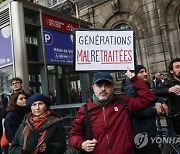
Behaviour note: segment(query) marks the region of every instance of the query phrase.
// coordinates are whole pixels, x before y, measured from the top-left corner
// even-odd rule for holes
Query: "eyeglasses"
[[[12,81],[11,86],[16,85],[20,83],[19,81],[15,81],[17,82],[13,82]]]

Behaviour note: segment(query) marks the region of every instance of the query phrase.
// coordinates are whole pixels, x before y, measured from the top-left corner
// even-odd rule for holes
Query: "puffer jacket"
[[[44,129],[47,129],[47,131],[43,141],[47,144],[46,153],[49,154],[63,154],[66,149],[66,145],[65,134],[64,129],[62,125],[62,120],[56,117],[52,116],[50,116],[43,124],[42,123],[38,129],[34,129],[32,126],[32,125],[28,119],[24,120],[23,122],[18,129],[14,139],[9,149],[9,154],[17,154],[21,153],[24,141],[23,131],[25,126],[28,125],[30,129],[27,139],[26,145],[27,149],[26,150],[28,154],[34,154],[40,135]]]
[[[97,143],[93,152],[93,154],[134,154],[133,149],[132,132],[131,127],[130,118],[127,112],[123,107],[118,101],[118,96],[114,94],[114,99],[109,103],[105,106],[99,106],[93,103],[91,99],[86,102],[90,113],[90,124],[92,128],[93,138],[97,139]],[[137,113],[140,110],[144,108],[154,102],[155,98],[154,94],[152,93],[144,82],[136,77],[133,77],[131,80],[138,96],[134,98],[124,96],[120,96],[126,103],[129,109],[129,111]],[[77,149],[81,149],[81,144],[86,140],[84,130],[84,120],[85,118],[83,105],[78,111],[71,130],[69,134],[69,142],[71,146]]]

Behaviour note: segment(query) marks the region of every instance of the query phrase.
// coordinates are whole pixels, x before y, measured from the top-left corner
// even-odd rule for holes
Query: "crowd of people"
[[[22,79],[16,77],[10,80],[10,84],[12,88],[12,94],[6,95],[2,101],[2,112],[1,117],[3,122],[3,126],[1,125],[1,149],[0,153],[5,154],[43,154],[47,153],[56,154],[63,154],[66,149],[66,145],[65,132],[62,123],[62,118],[55,114],[49,107],[52,105],[51,98],[46,96],[43,94],[37,93],[30,95],[24,92],[22,88],[22,83],[23,85]],[[4,125],[4,130],[2,129]]]
[[[87,131],[85,127],[86,114],[85,116],[84,104],[78,110],[70,131],[68,141],[69,146],[82,152],[87,152],[95,154],[150,154],[148,153],[158,154],[162,153],[160,146],[156,143],[149,142],[141,147],[135,143],[138,134],[142,134],[148,138],[156,137],[157,133],[157,128],[156,119],[158,115],[171,116],[172,130],[173,134],[180,135],[180,102],[180,58],[174,58],[169,65],[169,78],[165,79],[163,74],[157,73],[151,83],[150,81],[147,68],[142,65],[136,65],[134,72],[127,69],[126,78],[123,82],[122,88],[123,94],[116,94],[113,77],[110,73],[101,71],[96,73],[93,78],[92,85],[93,95],[85,103],[87,106],[89,117],[89,123],[91,130],[92,138],[88,138]],[[10,84],[12,88],[12,94],[5,96],[2,102],[2,109],[1,120],[4,122],[0,126],[1,146],[2,153],[7,154],[64,154],[66,150],[67,144],[64,128],[62,122],[63,119],[56,114],[50,109],[51,101],[48,97],[43,94],[37,93],[30,95],[24,92],[22,88],[23,81],[18,77],[11,79]],[[159,101],[159,105],[155,103]]]

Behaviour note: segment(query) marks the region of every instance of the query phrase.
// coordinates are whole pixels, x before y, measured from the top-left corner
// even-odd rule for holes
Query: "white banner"
[[[126,70],[129,66],[130,70],[134,70],[134,40],[133,31],[95,31],[97,30],[83,31],[80,30],[75,32],[75,41],[76,39],[75,46],[75,70],[78,71],[102,70]]]

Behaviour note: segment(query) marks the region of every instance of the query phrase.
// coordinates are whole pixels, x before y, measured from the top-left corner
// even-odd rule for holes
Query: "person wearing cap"
[[[42,94],[38,93],[37,93],[29,97],[27,104],[31,111],[23,121],[19,128],[18,129],[11,145],[9,149],[9,154],[37,154],[41,153],[54,154],[63,154],[66,149],[66,145],[65,134],[64,129],[62,125],[62,118],[59,117],[52,112],[49,107],[50,107],[50,101],[48,97]]]
[[[152,137],[156,137],[157,133],[156,120],[156,116],[160,115],[161,114],[167,114],[168,110],[167,111],[168,108],[166,104],[162,103],[163,104],[157,104],[155,107],[155,104],[152,104],[147,107],[139,112],[131,115],[133,131],[133,138],[135,138],[138,134],[142,133],[146,134],[150,142],[151,138]],[[159,144],[149,142],[144,146],[140,148],[137,145],[135,139],[135,147],[134,145],[135,153],[138,154],[145,154],[143,153],[150,154],[150,153],[157,154],[161,154],[161,151],[158,145]],[[136,65],[135,68],[135,74],[137,77],[145,82],[150,89],[150,83],[149,79],[147,75],[147,69],[142,65]],[[129,79],[125,79],[127,80],[124,83],[124,93],[125,95],[130,97],[134,97],[137,95],[130,80]]]
[[[93,140],[86,140],[86,134],[84,131],[84,123],[85,117],[84,108],[82,105],[79,109],[73,122],[72,127],[69,134],[69,145],[76,149],[81,150],[95,154],[134,154],[133,149],[132,132],[130,118],[128,112],[124,109],[123,105],[119,101],[119,96],[126,103],[128,107],[130,112],[137,112],[154,102],[155,97],[153,93],[152,93],[144,82],[136,77],[134,73],[131,73],[128,68],[126,75],[131,81],[137,93],[137,97],[128,97],[124,95],[120,96],[114,93],[114,84],[113,79],[110,73],[106,72],[99,72],[94,75],[92,83],[92,88],[94,92],[92,98],[88,99],[86,103],[89,111],[90,117],[90,123],[92,130]]]

